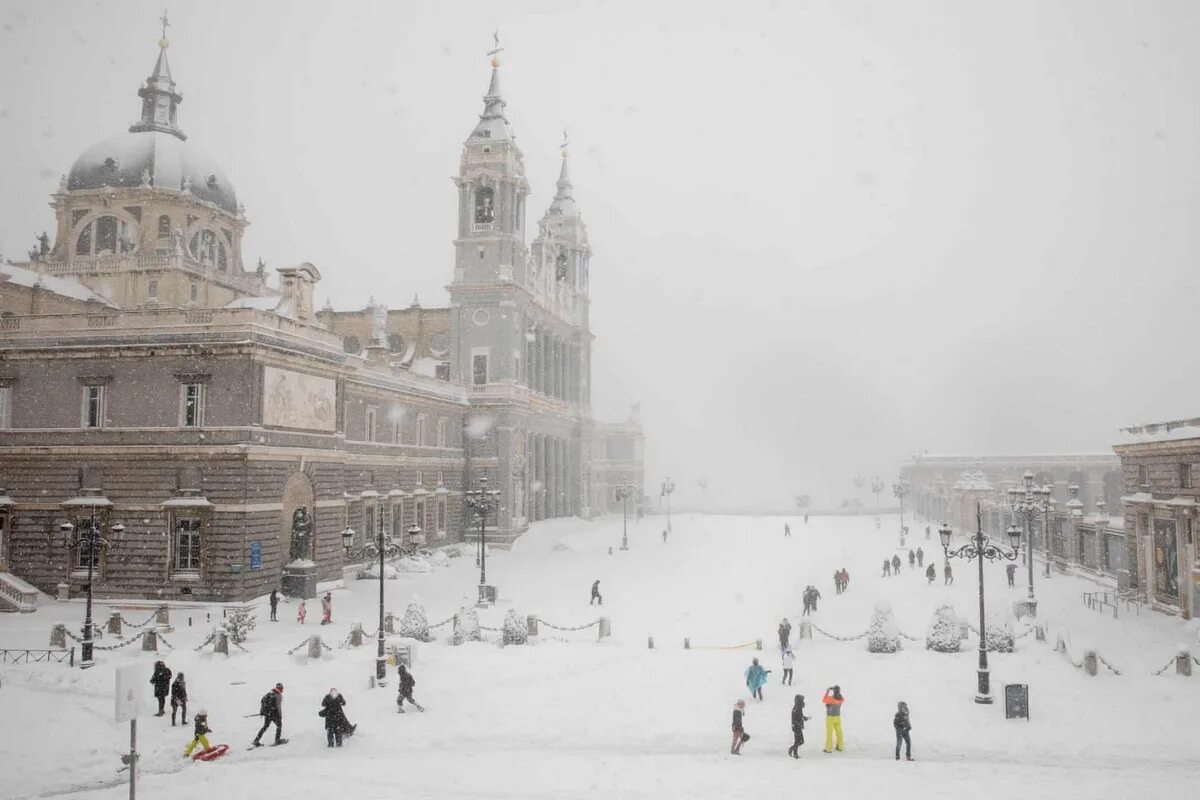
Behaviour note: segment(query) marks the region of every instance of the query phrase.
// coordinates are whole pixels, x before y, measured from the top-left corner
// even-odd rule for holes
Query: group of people
[[[842,725],[842,709],[845,699],[838,684],[827,688],[822,699],[826,714],[824,753],[842,752],[844,748],[844,737]],[[912,761],[911,733],[912,728],[907,703],[900,701],[893,719],[893,726],[895,737],[895,758],[899,761],[903,744],[906,760]],[[790,718],[793,741],[786,754],[796,759],[800,758],[799,749],[804,743],[804,724],[812,718],[806,715],[804,694],[795,694]],[[731,755],[741,755],[741,746],[751,738],[745,726],[746,708],[745,700],[739,698],[735,703],[732,718],[732,738],[730,750]],[[747,671],[747,685],[751,686],[751,676],[760,676],[765,684],[765,671],[755,658],[752,665]],[[757,694],[752,687],[751,694],[761,700],[761,684],[757,684]]]
[[[811,585],[807,585],[803,593],[803,608],[802,615],[808,615],[813,612],[817,612],[817,604],[821,597],[820,591]]]
[[[330,592],[326,592],[321,599],[322,614],[321,625],[327,625],[332,623],[332,596]],[[278,607],[280,600],[280,594],[277,588],[272,590],[269,596],[270,621],[274,622],[278,621]],[[297,611],[297,621],[301,624],[305,623],[307,612],[305,599],[300,599]]]
[[[848,587],[849,577],[848,571],[844,567],[834,573],[835,590],[837,594],[844,593]]]
[[[902,564],[898,554],[893,556],[890,560],[885,558],[883,562],[883,568],[882,577],[887,577],[893,575],[899,575]]]

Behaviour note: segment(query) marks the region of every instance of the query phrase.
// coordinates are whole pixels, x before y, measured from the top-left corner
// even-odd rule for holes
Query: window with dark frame
[[[12,387],[8,386],[0,386],[0,429],[9,429],[12,425]]]
[[[1179,484],[1181,488],[1191,488],[1192,484],[1191,471],[1191,463],[1181,463],[1179,466]]]
[[[485,385],[488,381],[488,356],[485,354],[475,354],[473,357],[473,385]]]
[[[198,516],[190,515],[180,515],[175,518],[174,531],[174,546],[173,571],[177,573],[198,573],[200,569],[201,557],[202,521]]]
[[[104,426],[104,403],[105,387],[101,385],[86,385],[83,389],[83,428],[99,428]]]
[[[204,425],[204,385],[200,383],[188,383],[181,386],[181,423],[183,427],[200,427]]]

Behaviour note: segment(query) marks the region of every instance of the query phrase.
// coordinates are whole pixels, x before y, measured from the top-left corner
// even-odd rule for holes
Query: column
[[[547,517],[552,518],[557,517],[555,499],[557,488],[557,455],[554,437],[546,437],[547,464],[546,491]]]

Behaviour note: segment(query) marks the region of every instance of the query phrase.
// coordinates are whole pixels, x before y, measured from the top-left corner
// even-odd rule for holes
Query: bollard
[[[761,651],[762,649],[762,641],[763,640],[759,639],[755,641],[756,649],[756,650]]]
[[[958,620],[959,634],[960,640],[966,640],[969,635],[969,625],[966,620],[961,618]]]
[[[193,623],[193,619],[190,615],[188,618],[188,627],[192,627]]]
[[[611,621],[609,617],[603,616],[599,618],[599,623],[598,627],[599,629],[598,638],[601,640],[611,635]]]
[[[527,624],[527,636],[539,636],[538,627],[538,619],[536,615],[528,615],[526,620]]]
[[[809,620],[801,620],[799,628],[799,638],[811,640],[813,638],[812,625]]]
[[[156,625],[163,627],[170,627],[169,612],[169,608],[166,606],[160,606],[156,611]]]
[[[108,620],[106,627],[107,632],[114,635],[119,636],[122,634],[122,617],[120,612],[112,612]]]
[[[384,619],[384,631],[389,634],[395,634],[395,616],[391,612],[387,612]]]
[[[350,646],[359,647],[363,645],[364,634],[361,623],[355,623],[350,633]]]
[[[651,636],[652,637],[648,637],[648,649],[654,649],[654,638]]]
[[[49,644],[51,648],[66,648],[66,639],[67,629],[65,624],[56,624],[52,626]]]
[[[1096,676],[1098,671],[1098,660],[1096,651],[1092,650],[1086,650],[1083,655],[1083,668],[1086,674],[1090,676]]]
[[[610,556],[613,555],[613,548],[610,546],[608,549],[608,553]]]
[[[685,650],[690,649],[690,639],[685,637],[684,642],[684,648]]]
[[[158,637],[156,631],[152,629],[148,629],[143,632],[142,643],[142,650],[145,652],[158,652],[157,641]]]
[[[56,599],[59,601],[66,601],[70,599],[70,586],[66,583],[58,583],[56,587],[57,591]]]
[[[1035,626],[1035,637],[1037,641],[1046,641],[1046,631],[1044,626],[1039,624]]]
[[[1066,646],[1064,638],[1062,633],[1058,632],[1056,636],[1056,642],[1054,648],[1055,652],[1066,652]]]
[[[322,642],[320,636],[314,635],[309,638],[307,653],[308,658],[319,659],[322,655]]]
[[[1192,672],[1192,658],[1189,650],[1185,649],[1181,649],[1176,656],[1175,661],[1176,674],[1184,676],[1191,676]]]
[[[229,644],[228,633],[224,630],[220,630],[216,632],[216,637],[214,647],[214,652],[228,656],[229,654]]]

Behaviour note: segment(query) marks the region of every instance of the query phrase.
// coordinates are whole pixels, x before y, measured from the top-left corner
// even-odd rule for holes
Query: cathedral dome
[[[237,213],[238,205],[234,187],[214,162],[178,136],[158,130],[145,130],[120,134],[90,147],[74,163],[68,175],[67,190],[81,190],[108,187],[136,187],[148,184],[156,188],[190,192],[201,200],[210,202],[233,214]]]

